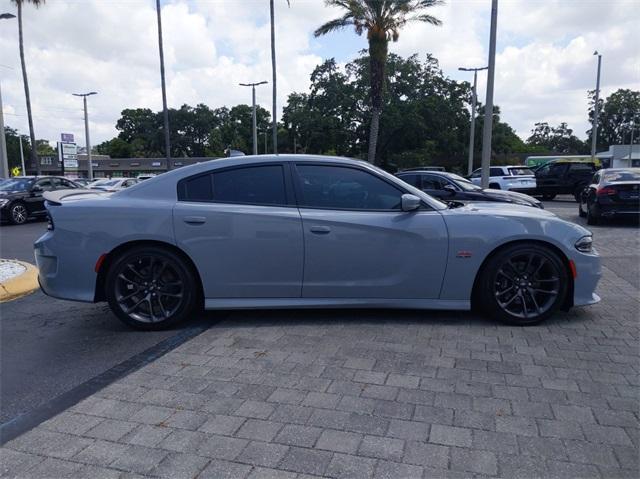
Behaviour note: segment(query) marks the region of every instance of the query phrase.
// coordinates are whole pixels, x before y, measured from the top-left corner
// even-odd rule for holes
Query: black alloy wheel
[[[490,259],[483,271],[482,279],[482,301],[486,310],[490,315],[510,324],[521,325],[531,325],[536,324],[548,318],[563,304],[568,290],[569,277],[566,267],[556,252],[544,246],[536,244],[516,244],[501,251]]]
[[[138,329],[157,330],[172,326],[188,318],[194,312],[198,302],[199,290],[194,273],[188,264],[178,255],[164,248],[143,246],[126,251],[115,260],[109,269],[106,281],[106,296],[111,309],[125,323]]]

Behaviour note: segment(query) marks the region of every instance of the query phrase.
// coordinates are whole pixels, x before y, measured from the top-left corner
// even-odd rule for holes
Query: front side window
[[[502,168],[492,167],[490,169],[490,177],[492,177],[503,176],[504,172]]]
[[[53,183],[52,183],[51,179],[43,179],[45,180],[41,180],[36,183],[36,186],[40,187],[41,189],[45,191],[49,191],[54,189]]]
[[[179,200],[186,201],[233,203],[261,205],[287,205],[283,168],[279,165],[266,165],[262,166],[247,167],[224,170],[190,178],[180,182],[178,191]]]
[[[300,200],[301,206],[326,209],[373,210],[399,210],[401,206],[401,197],[403,192],[385,181],[367,172],[357,169],[346,167],[310,165],[302,165],[298,164],[296,169],[300,178],[302,196]]]
[[[432,175],[423,175],[423,190],[443,190],[445,185],[449,183],[442,178],[438,176]]]
[[[407,175],[402,175],[398,177],[407,183],[417,188],[420,188],[420,176],[416,174],[405,174]]]

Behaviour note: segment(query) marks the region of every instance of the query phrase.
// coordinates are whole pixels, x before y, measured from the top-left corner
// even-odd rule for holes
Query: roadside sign
[[[61,133],[61,142],[64,143],[74,143],[74,135],[70,133]]]
[[[76,159],[64,159],[63,163],[65,168],[78,168],[78,160]]]

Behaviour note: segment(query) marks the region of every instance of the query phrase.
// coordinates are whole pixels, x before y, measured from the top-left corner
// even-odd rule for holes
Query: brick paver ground
[[[637,288],[607,267],[598,291],[605,299],[598,305],[561,314],[540,326],[527,328],[510,327],[466,313],[341,311],[236,313],[184,345],[0,448],[1,476],[115,478],[151,477],[190,478],[329,478],[548,477],[638,477],[639,427],[638,376],[640,365],[638,345],[640,300]]]

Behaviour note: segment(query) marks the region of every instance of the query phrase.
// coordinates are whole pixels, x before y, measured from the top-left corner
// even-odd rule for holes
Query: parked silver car
[[[366,162],[318,156],[280,155],[221,159],[177,169],[110,195],[79,191],[46,193],[50,218],[49,231],[34,244],[40,283],[44,292],[54,297],[89,302],[106,300],[119,319],[141,329],[159,329],[189,318],[199,309],[257,308],[364,307],[467,310],[476,305],[494,318],[521,325],[538,323],[558,309],[598,302],[595,288],[600,276],[600,262],[589,231],[541,209],[502,203],[454,204],[449,206]]]

